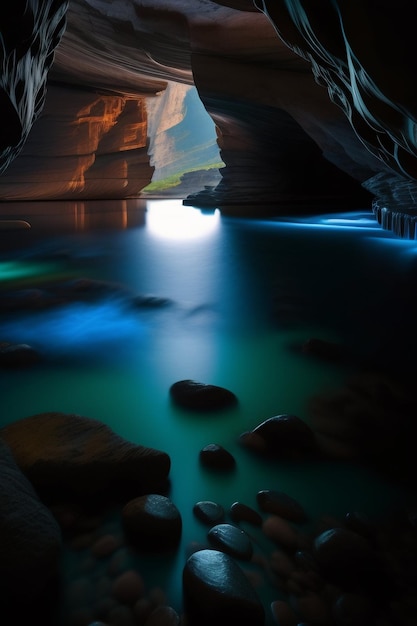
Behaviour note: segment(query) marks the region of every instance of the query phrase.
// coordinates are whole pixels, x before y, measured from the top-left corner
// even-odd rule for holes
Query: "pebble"
[[[109,556],[117,550],[120,546],[121,541],[113,535],[107,534],[99,537],[91,547],[91,551],[93,556],[97,558],[103,558]]]
[[[221,550],[239,559],[246,560],[250,560],[253,554],[253,546],[251,540],[245,532],[239,528],[230,524],[224,523],[214,526],[208,533],[208,538],[211,543],[216,549]]]
[[[217,503],[212,501],[200,501],[195,504],[193,508],[193,512],[196,517],[202,522],[211,526],[220,522],[223,521],[225,514],[223,507]]]
[[[134,570],[127,570],[115,579],[112,585],[111,590],[112,596],[119,602],[123,604],[132,605],[144,594],[144,583],[142,577]]]
[[[180,513],[174,503],[168,498],[159,494],[148,494],[129,501],[122,509],[122,517],[124,528],[129,539],[136,547],[148,550],[162,550],[171,549],[179,543],[182,531],[182,519]]]
[[[265,620],[265,612],[260,599],[235,560],[225,553],[215,550],[202,550],[195,553],[187,560],[183,572],[183,589],[186,620],[190,625],[195,624],[199,626],[228,626],[232,623],[241,626],[264,626]]]
[[[240,522],[247,522],[255,526],[261,526],[263,521],[262,517],[256,510],[252,508],[247,505],[240,502],[234,502],[231,506],[229,511],[232,521],[239,523]]]
[[[278,626],[297,626],[298,622],[297,616],[291,607],[287,602],[281,600],[277,600],[271,603],[271,609],[272,615],[274,619]]]
[[[295,499],[285,493],[275,490],[265,489],[267,490],[262,490],[257,493],[257,501],[260,509],[265,512],[274,514],[296,523],[301,523],[306,521],[307,517],[305,510]]]
[[[262,527],[263,533],[270,539],[279,545],[291,551],[295,551],[299,545],[299,538],[300,540],[299,532],[287,521],[276,515],[271,515],[263,522]]]
[[[232,454],[221,445],[213,443],[214,444],[209,444],[202,449],[199,454],[199,458],[202,465],[207,468],[223,471],[229,471],[234,469],[236,465],[236,462]]]
[[[173,608],[169,606],[159,606],[153,610],[146,620],[144,626],[179,626],[180,622],[179,616]]]

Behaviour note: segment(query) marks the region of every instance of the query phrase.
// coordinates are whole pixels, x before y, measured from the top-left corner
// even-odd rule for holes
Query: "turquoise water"
[[[165,588],[173,607],[181,608],[181,574],[190,542],[205,542],[207,529],[193,517],[192,506],[199,500],[216,500],[227,510],[236,499],[256,507],[256,493],[262,489],[279,489],[298,499],[311,516],[340,515],[358,508],[372,515],[392,509],[409,495],[369,471],[345,464],[329,463],[302,464],[261,462],[238,444],[238,434],[279,413],[293,413],[309,422],[308,401],[313,395],[338,388],[355,368],[319,361],[302,353],[298,347],[311,336],[344,342],[358,359],[372,359],[395,368],[403,366],[414,349],[412,292],[417,266],[417,244],[399,240],[380,229],[366,211],[314,219],[258,221],[224,217],[166,201],[151,204],[126,228],[101,227],[96,218],[95,227],[83,230],[71,227],[53,232],[34,227],[24,247],[19,237],[1,256],[0,269],[3,285],[29,286],[50,279],[86,277],[111,281],[136,294],[149,294],[170,299],[166,306],[153,309],[132,309],[119,291],[99,298],[95,303],[76,303],[39,313],[1,319],[0,339],[30,343],[44,354],[43,364],[34,369],[2,372],[0,383],[2,425],[44,411],[72,412],[101,420],[128,440],[167,451],[172,461],[170,497],[183,514],[183,540],[174,557],[149,563],[149,577]],[[176,381],[187,378],[230,388],[238,397],[238,407],[217,414],[201,415],[183,411],[170,403],[169,386]],[[199,466],[199,449],[210,443],[222,444],[236,457],[237,470],[229,475],[218,476]],[[276,599],[276,592],[266,589],[267,600]]]

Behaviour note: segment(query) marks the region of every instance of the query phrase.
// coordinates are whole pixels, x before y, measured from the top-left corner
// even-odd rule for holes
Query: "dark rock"
[[[233,521],[238,523],[242,521],[248,522],[256,526],[261,526],[263,521],[262,517],[258,512],[247,505],[239,502],[234,502],[230,508],[230,516]]]
[[[224,519],[224,510],[222,506],[215,502],[211,501],[200,501],[195,504],[193,508],[194,515],[200,520],[205,523],[209,525],[216,524],[220,522]]]
[[[188,626],[229,626],[234,623],[243,626],[263,626],[265,619],[264,609],[256,593],[243,572],[235,561],[225,553],[215,550],[200,550],[189,557],[183,571],[183,585],[185,612]]]
[[[245,446],[257,452],[265,453],[277,457],[292,457],[311,453],[315,447],[315,437],[313,432],[309,426],[302,420],[294,415],[286,414],[282,414],[267,419],[254,428],[252,431],[244,433],[240,436],[240,442]]]
[[[259,506],[262,511],[280,516],[293,522],[300,523],[306,521],[307,517],[306,513],[301,505],[293,498],[282,492],[274,490],[262,490],[257,493],[257,501]]]
[[[208,538],[213,546],[217,549],[225,552],[236,558],[244,560],[250,560],[253,554],[253,548],[251,540],[245,532],[239,528],[230,524],[224,523],[223,524],[219,524],[210,529],[208,534]]]
[[[118,435],[107,426],[96,420],[72,414],[50,412],[27,417],[0,429],[0,436],[8,443],[19,467],[41,494],[52,492],[62,497],[67,491],[78,497],[116,499],[156,490],[166,483],[170,467],[170,457],[164,452],[131,443]]]
[[[344,593],[338,597],[334,603],[332,610],[332,614],[335,621],[336,626],[371,626],[376,623],[375,618],[377,612],[373,602],[370,598],[362,594]]]
[[[14,344],[6,342],[0,342],[0,367],[21,368],[32,366],[40,360],[40,356],[39,352],[28,344]]]
[[[138,295],[131,298],[131,302],[134,307],[146,309],[162,308],[168,306],[173,302],[170,299],[162,297],[151,295]]]
[[[175,504],[167,497],[157,494],[149,494],[133,499],[122,508],[122,521],[129,541],[138,548],[148,550],[164,550],[173,548],[179,543],[182,531],[182,518]]]
[[[188,379],[176,382],[170,388],[170,394],[175,403],[183,408],[199,411],[212,411],[219,410],[233,406],[237,403],[237,399],[234,393],[227,389],[219,386],[197,382]]]
[[[314,539],[313,555],[317,562],[324,577],[333,584],[340,585],[347,591],[364,590],[375,590],[382,591],[385,583],[382,565],[377,553],[372,548],[369,542],[362,536],[350,530],[342,528],[332,528],[320,534]]]
[[[200,451],[199,456],[201,464],[207,468],[226,471],[234,469],[236,464],[235,460],[232,454],[219,444],[209,444]]]
[[[180,618],[176,611],[171,607],[166,605],[162,605],[155,608],[148,617],[145,622],[144,626],[179,626],[180,622]]]
[[[347,513],[345,517],[345,523],[347,528],[363,536],[369,540],[375,537],[376,529],[374,525],[368,517],[364,513],[356,511],[352,511]]]
[[[62,544],[60,527],[50,511],[43,505],[33,487],[18,467],[9,448],[4,441],[0,440],[0,574],[1,580],[0,599],[3,617],[4,606],[12,602],[12,608],[18,612],[23,598],[31,604],[37,596],[46,590],[52,579],[57,577]]]

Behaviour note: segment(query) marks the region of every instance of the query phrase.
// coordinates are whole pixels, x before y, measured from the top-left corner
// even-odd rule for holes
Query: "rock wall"
[[[191,195],[188,202],[235,208],[263,203],[275,211],[303,211],[306,205],[325,206],[370,205],[376,185],[361,185],[381,173],[392,187],[417,178],[416,106],[413,94],[414,65],[411,4],[403,0],[393,8],[392,0],[383,0],[375,11],[371,0],[327,0],[313,5],[302,0],[194,0],[188,3],[177,0],[143,0],[129,4],[123,0],[81,0],[40,2],[30,0],[27,11],[18,3],[11,16],[1,9],[3,65],[0,99],[3,123],[0,199],[52,198],[131,197],[140,193],[152,176],[152,149],[149,161],[149,145],[163,153],[164,135],[147,126],[147,110],[156,111],[153,103],[171,83],[179,85],[182,93],[195,83],[203,103],[216,124],[222,167],[220,184]],[[43,106],[48,75],[47,104]],[[81,137],[83,128],[89,141]]]

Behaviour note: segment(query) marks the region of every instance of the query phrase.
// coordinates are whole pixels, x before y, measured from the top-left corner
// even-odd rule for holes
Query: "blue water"
[[[406,500],[409,495],[370,471],[343,463],[261,463],[238,443],[238,435],[274,414],[293,413],[309,422],[308,400],[314,395],[338,388],[355,368],[309,358],[298,349],[309,336],[343,342],[357,358],[386,362],[392,369],[403,367],[414,350],[413,293],[417,268],[417,246],[381,230],[368,211],[304,219],[256,220],[222,217],[217,210],[208,214],[172,201],[150,203],[132,220],[105,217],[101,223],[98,214],[88,228],[81,229],[70,221],[54,231],[35,223],[29,236],[15,235],[15,246],[8,241],[0,258],[0,276],[4,287],[42,285],[44,281],[84,277],[110,281],[134,294],[150,294],[170,300],[166,306],[153,309],[132,309],[120,289],[87,303],[76,302],[46,311],[1,319],[0,339],[30,343],[44,355],[43,364],[31,370],[3,371],[0,381],[1,425],[44,411],[71,412],[101,420],[130,441],[168,451],[172,461],[170,496],[183,517],[183,539],[173,559],[149,563],[148,578],[164,587],[174,608],[181,608],[181,574],[190,542],[205,542],[207,529],[193,517],[192,506],[199,500],[216,500],[227,510],[236,499],[256,508],[256,493],[262,489],[279,489],[298,499],[312,517],[343,514],[358,509],[372,515],[389,510]],[[213,415],[198,415],[173,407],[169,397],[170,384],[186,378],[227,387],[239,397],[238,407]],[[237,471],[220,477],[199,466],[198,453],[208,443],[220,443],[236,457]],[[263,589],[267,602],[277,598],[276,590]]]

